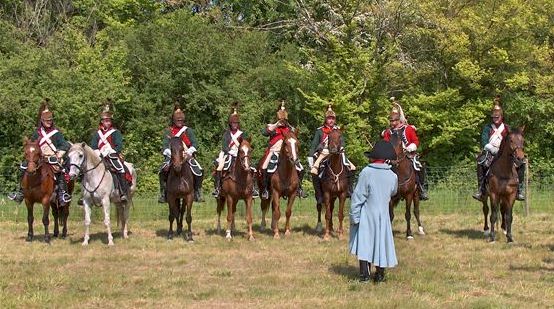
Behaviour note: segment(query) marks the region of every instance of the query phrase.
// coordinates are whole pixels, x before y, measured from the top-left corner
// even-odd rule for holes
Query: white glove
[[[228,154],[233,156],[236,157],[238,153],[238,150],[233,148],[229,150]]]
[[[307,159],[310,169],[312,168],[314,161],[313,157],[311,156],[307,158]]]
[[[406,148],[407,151],[409,152],[413,152],[417,150],[417,146],[414,144],[416,143],[413,143],[409,144]]]
[[[274,124],[268,124],[267,127],[269,131],[275,131],[275,130],[278,126],[278,122]]]
[[[66,152],[67,151],[60,150],[56,153],[56,157],[59,159],[61,159],[64,155]]]
[[[192,156],[195,151],[196,153],[196,148],[192,146],[186,150],[187,155]]]
[[[170,149],[166,148],[167,149],[164,149],[162,154],[165,156],[169,157],[170,155],[171,157],[171,153]]]
[[[494,155],[498,152],[498,148],[489,143],[485,145],[484,149],[490,152]]]
[[[114,153],[116,152],[110,147],[108,147],[104,146],[100,151],[103,157],[107,157],[109,154]]]

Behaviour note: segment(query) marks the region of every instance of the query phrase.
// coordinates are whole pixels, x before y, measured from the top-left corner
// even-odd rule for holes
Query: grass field
[[[215,206],[211,203],[198,204],[193,211],[194,243],[186,243],[181,237],[167,242],[167,206],[159,206],[152,199],[138,201],[131,213],[131,235],[129,240],[121,239],[119,233],[115,233],[115,247],[108,247],[99,209],[95,209],[91,242],[87,248],[81,246],[83,232],[81,208],[73,207],[69,227],[69,237],[65,240],[54,240],[51,246],[42,242],[43,230],[39,211],[35,211],[35,241],[29,244],[24,241],[27,229],[24,207],[16,208],[11,202],[0,207],[0,307],[95,307],[99,308],[174,307],[359,307],[363,305],[418,308],[443,307],[554,307],[554,214],[546,208],[535,211],[528,217],[523,216],[521,207],[517,207],[514,222],[514,244],[507,245],[503,234],[495,244],[486,243],[482,234],[482,216],[477,202],[463,209],[443,211],[423,203],[422,216],[427,234],[409,242],[405,238],[405,223],[402,209],[397,210],[394,225],[396,246],[399,266],[387,272],[388,281],[381,285],[363,284],[357,281],[357,260],[347,253],[347,240],[334,239],[325,243],[314,231],[316,217],[310,201],[298,203],[293,214],[293,232],[290,237],[274,240],[269,233],[255,233],[257,241],[249,242],[244,238],[246,228],[242,209],[237,220],[237,236],[231,243],[215,232]],[[255,214],[256,228],[260,219],[258,210]]]

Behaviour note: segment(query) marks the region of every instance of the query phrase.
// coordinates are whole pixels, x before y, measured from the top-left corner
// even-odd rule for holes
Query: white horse
[[[128,229],[129,209],[132,204],[132,196],[136,188],[136,181],[137,177],[135,169],[131,163],[125,162],[126,166],[132,175],[132,182],[129,192],[127,201],[121,201],[119,193],[115,188],[112,175],[106,168],[101,159],[89,146],[84,143],[76,143],[71,146],[67,153],[70,161],[70,178],[75,179],[80,173],[82,176],[81,186],[83,195],[83,201],[85,213],[85,230],[83,246],[88,245],[90,236],[89,232],[89,228],[91,221],[91,205],[102,206],[104,213],[104,223],[107,229],[108,239],[108,245],[113,245],[113,237],[111,232],[110,219],[110,201],[116,205],[117,209],[118,224],[121,223],[121,231],[123,238],[128,238]]]

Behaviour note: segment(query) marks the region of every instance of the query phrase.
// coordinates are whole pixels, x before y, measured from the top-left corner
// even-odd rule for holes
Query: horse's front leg
[[[121,228],[121,232],[123,239],[128,239],[128,226],[129,212],[130,204],[128,203],[123,203],[119,206],[122,208],[121,211],[122,215],[120,218]]]
[[[218,197],[216,201],[217,205],[217,234],[220,234],[221,232],[221,212],[222,212],[225,205],[225,202],[223,198],[222,197]]]
[[[185,201],[186,200],[177,198],[175,204],[178,210],[177,223],[177,229],[176,233],[179,237],[183,232],[183,219],[185,215],[186,207]]]
[[[494,243],[495,239],[495,227],[498,217],[498,213],[499,207],[498,202],[495,197],[491,197],[491,207],[490,226],[490,235],[489,241]]]
[[[343,223],[344,217],[344,211],[346,199],[346,195],[347,195],[346,191],[340,194],[339,199],[339,209],[338,214],[339,224],[338,237],[341,241],[342,240],[344,233]]]
[[[272,229],[274,233],[274,239],[280,239],[278,222],[280,218],[280,198],[279,193],[274,190],[273,191],[271,196],[272,202],[272,208],[273,212],[272,217]]]
[[[67,236],[67,221],[69,214],[69,203],[67,203],[62,209],[62,221],[63,225],[62,234],[62,239],[65,239]]]
[[[406,234],[407,239],[409,240],[413,239],[413,235],[411,229],[411,206],[413,198],[413,194],[409,194],[411,195],[406,196],[406,206],[405,217],[407,225],[407,229]]]
[[[109,247],[114,245],[112,232],[111,229],[110,212],[110,208],[111,204],[109,199],[109,195],[106,195],[102,200],[102,206],[104,214],[104,222],[107,232],[108,243]]]
[[[193,238],[191,226],[192,220],[192,212],[191,212],[193,204],[193,195],[191,192],[184,200],[186,204],[186,215],[187,229],[187,233],[185,233],[185,240],[189,242],[194,242]],[[184,209],[185,205],[183,205]]]
[[[513,205],[515,201],[515,198],[506,202],[509,204],[505,205],[506,226],[506,233],[507,241],[508,243],[512,243],[514,241],[512,235],[512,231],[513,211]]]
[[[484,232],[484,236],[487,237],[490,235],[489,220],[489,207],[487,201],[487,197],[484,197],[482,203],[482,209],[484,217],[484,226],[483,230]]]
[[[52,205],[51,208],[54,219],[54,231],[52,236],[56,238],[57,237],[59,236],[59,226],[60,214],[61,210],[57,207],[54,205]]]
[[[288,199],[286,213],[285,235],[286,236],[290,236],[291,232],[290,220],[292,213],[292,208],[294,204],[294,201],[296,197],[296,190],[294,190],[293,194],[290,195]]]
[[[316,202],[316,206],[318,214],[318,219],[316,227],[316,231],[317,233],[321,233],[323,230],[322,222],[321,217],[322,208],[323,204],[321,203],[317,203],[317,200]]]
[[[330,239],[331,221],[331,200],[330,193],[327,189],[323,194],[323,200],[325,208],[325,228],[323,238],[326,241]]]
[[[234,218],[234,207],[236,203],[229,193],[226,197],[227,211],[227,215],[226,219],[227,223],[226,230],[226,238],[229,242],[232,238],[232,234]]]
[[[167,238],[168,240],[172,240],[174,235],[173,228],[173,224],[175,220],[179,217],[179,210],[177,206],[174,198],[168,198],[169,216],[168,215],[169,224],[169,228]]]
[[[415,197],[413,201],[414,209],[414,215],[418,224],[418,229],[417,233],[420,235],[425,235],[424,229],[421,222],[420,217],[420,201],[418,196],[416,199]]]
[[[34,218],[33,213],[33,203],[25,199],[26,206],[27,210],[28,232],[26,239],[27,242],[31,242],[32,241],[34,236],[33,227]]]
[[[84,224],[85,228],[84,237],[82,244],[84,246],[88,245],[89,244],[90,234],[91,214],[91,207],[90,203],[88,199],[84,198],[83,202],[83,206],[85,213]]]
[[[49,199],[50,198],[46,199],[47,198],[43,199],[43,213],[42,222],[44,226],[45,234],[44,240],[48,245],[50,242],[49,223],[50,207],[50,203]]]
[[[245,199],[246,211],[246,220],[248,227],[248,240],[251,241],[255,240],[253,233],[253,226],[252,228],[253,220],[253,200],[251,196],[249,196]]]

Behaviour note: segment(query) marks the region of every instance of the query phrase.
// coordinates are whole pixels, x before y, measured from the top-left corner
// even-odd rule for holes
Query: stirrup
[[[482,202],[483,200],[483,194],[481,192],[477,192],[473,194],[472,197],[477,200]]]
[[[261,195],[261,197],[264,201],[265,200],[269,199],[269,194],[268,190],[264,190]]]
[[[219,189],[215,189],[212,193],[212,196],[216,198],[219,198],[220,192],[220,190]]]
[[[14,192],[10,193],[7,195],[8,199],[9,199],[15,202],[20,203],[22,202],[24,198],[24,194],[20,191],[16,191],[18,192]]]
[[[158,203],[164,204],[162,203],[167,203],[166,197],[163,195],[161,195],[158,199]]]
[[[123,201],[127,201],[128,199],[127,195],[124,194],[120,196],[120,200]]]
[[[257,189],[256,191],[255,187],[252,192],[252,198],[259,198],[259,193]]]
[[[62,192],[60,195],[60,202],[65,203],[69,203],[71,200],[71,195],[70,195],[66,192]]]

